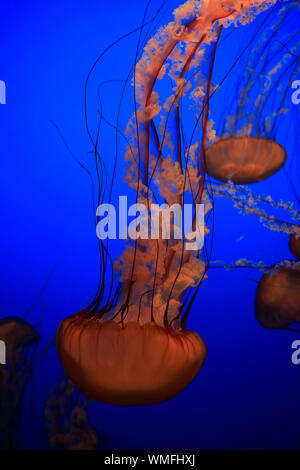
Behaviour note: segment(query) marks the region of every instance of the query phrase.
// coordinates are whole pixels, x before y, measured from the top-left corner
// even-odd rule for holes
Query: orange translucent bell
[[[289,245],[291,251],[296,258],[300,260],[300,235],[299,233],[295,233],[290,236]]]
[[[295,321],[300,322],[300,269],[291,265],[293,267],[278,267],[269,273],[263,276],[259,284],[257,291],[255,305],[256,314],[257,318],[262,325],[267,328],[283,328]]]
[[[248,184],[258,182],[266,179],[274,174],[284,165],[286,158],[286,152],[279,144],[274,141],[263,138],[249,137],[234,137],[227,139],[218,141],[206,150],[206,165],[208,174],[218,180],[224,182],[231,181],[237,184]]]
[[[205,361],[206,355],[206,345],[197,333],[186,331],[175,331],[171,333],[154,323],[149,323],[142,325],[136,322],[126,323],[123,328],[113,321],[102,322],[96,317],[88,317],[84,311],[68,318],[61,323],[57,333],[57,349],[60,359],[67,374],[75,385],[90,398],[106,403],[127,406],[146,405],[162,402],[173,397],[183,390],[194,378]]]

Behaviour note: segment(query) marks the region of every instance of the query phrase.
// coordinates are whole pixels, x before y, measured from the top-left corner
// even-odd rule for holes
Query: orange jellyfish
[[[88,319],[85,312],[65,320],[58,331],[58,354],[73,383],[77,385],[87,396],[102,402],[121,405],[143,405],[164,401],[174,396],[184,389],[198,373],[205,359],[206,349],[204,342],[196,333],[187,331],[169,331],[151,322],[141,326],[138,322],[129,322],[123,326],[113,321],[102,322],[96,317]]]
[[[206,358],[206,345],[198,334],[187,329],[187,317],[206,273],[211,251],[206,245],[205,236],[208,232],[204,217],[210,210],[210,197],[205,187],[205,146],[213,134],[209,113],[208,101],[211,91],[211,77],[218,43],[223,28],[249,22],[259,13],[275,3],[256,0],[193,1],[189,0],[174,11],[174,20],[159,31],[147,44],[140,59],[135,65],[133,81],[136,110],[126,129],[127,147],[124,160],[129,163],[124,180],[135,191],[137,204],[143,215],[132,231],[132,243],[127,243],[121,257],[115,262],[113,273],[118,273],[120,282],[115,291],[111,280],[107,301],[103,302],[105,294],[105,271],[110,261],[107,242],[100,238],[100,252],[102,263],[101,277],[97,297],[87,309],[64,320],[58,328],[56,341],[58,355],[67,374],[74,384],[90,398],[114,405],[149,405],[167,400],[178,394],[195,378]],[[182,128],[181,104],[187,96],[195,101],[200,112],[196,114],[190,140],[186,141]],[[194,211],[188,227],[184,227],[183,237],[177,236],[183,228],[175,216],[175,209],[186,209],[188,202]],[[149,236],[149,231],[140,229],[142,225],[152,226],[148,215],[141,210],[141,206],[151,209],[158,218],[157,230]],[[163,104],[157,87],[160,80],[174,84],[171,94]],[[169,223],[172,233],[163,235],[165,227],[159,202],[170,208]],[[87,129],[95,150],[98,168],[103,168],[105,163],[98,152],[98,139],[93,139],[86,114]],[[204,204],[203,223],[199,223],[197,209]]]
[[[273,140],[249,136],[241,137],[233,137],[219,140],[209,148],[206,153],[206,162],[208,174],[218,180],[224,182],[231,181],[236,184],[248,184],[258,182],[267,179],[281,169],[286,160],[286,152],[280,145]]]
[[[300,11],[299,2],[279,2],[278,7],[271,13],[262,30],[262,34],[255,37],[255,44],[245,63],[243,75],[237,77],[238,83],[231,83],[232,99],[223,99],[229,106],[222,112],[227,118],[220,123],[218,131],[219,136],[206,152],[206,163],[207,173],[217,180],[225,183],[229,181],[235,184],[241,185],[254,183],[262,181],[273,175],[283,167],[287,158],[286,145],[291,146],[293,141],[295,147],[299,138],[297,131],[287,136],[280,136],[281,120],[286,127],[288,121],[292,129],[298,118],[296,106],[292,105],[291,96],[292,83],[299,72],[300,63],[299,58],[299,50],[300,44],[298,26],[300,18]],[[283,140],[283,145],[279,144],[279,139]]]
[[[284,262],[277,265],[268,273],[263,276],[259,284],[256,295],[255,306],[256,316],[261,325],[267,328],[280,329],[288,327],[293,322],[300,322],[300,264],[296,262]]]
[[[0,340],[6,344],[5,364],[0,366],[0,447],[8,449],[15,448],[16,430],[20,413],[24,389],[27,381],[30,375],[32,365],[31,360],[40,340],[40,336],[28,322],[20,318],[14,317],[8,317],[0,320]]]
[[[292,168],[285,163],[291,163],[293,157],[299,154],[299,108],[292,103],[292,88],[293,82],[300,72],[299,52],[300,48],[299,22],[300,18],[300,6],[298,1],[278,2],[264,20],[263,27],[255,35],[255,42],[241,69],[243,74],[237,74],[237,84],[234,79],[228,84],[229,88],[223,87],[221,91],[225,105],[221,115],[226,116],[218,121],[215,140],[208,145],[205,154],[206,172],[214,178],[211,182],[211,187],[215,196],[230,199],[239,213],[256,215],[266,228],[291,235],[291,249],[296,251],[294,234],[299,228],[300,214],[292,201],[275,201],[271,195],[258,195],[247,185],[267,179],[284,167],[288,178]],[[210,109],[212,115],[215,105],[216,111],[220,111],[211,98]],[[292,132],[281,132],[288,127]]]

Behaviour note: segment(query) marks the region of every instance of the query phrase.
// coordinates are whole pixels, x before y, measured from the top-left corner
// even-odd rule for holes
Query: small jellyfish
[[[99,443],[99,438],[95,429],[90,425],[87,412],[89,400],[85,398],[81,398],[74,386],[68,379],[63,378],[54,388],[49,395],[47,400],[45,409],[46,429],[48,435],[50,447],[54,449],[67,450],[95,450]]]
[[[221,119],[217,120],[216,138],[206,149],[206,162],[207,173],[214,178],[211,183],[214,196],[230,199],[240,214],[255,215],[267,229],[292,235],[299,228],[300,214],[292,201],[275,200],[272,195],[262,194],[255,194],[255,190],[246,185],[265,180],[284,168],[286,176],[291,178],[294,161],[299,152],[299,108],[292,103],[291,96],[292,85],[300,70],[300,38],[298,25],[300,18],[300,6],[298,0],[289,2],[278,2],[265,18],[263,27],[255,33],[255,41],[241,63],[242,74],[237,74],[236,81],[228,82],[228,89],[221,88],[220,92],[224,93],[223,100],[225,104]],[[211,100],[211,113],[213,114],[213,100]],[[294,247],[295,236],[293,236],[291,242]],[[288,128],[292,132],[284,132]],[[220,110],[218,105],[216,112]]]
[[[290,249],[294,256],[299,260],[300,260],[300,235],[298,231],[297,233],[290,234],[289,245]]]
[[[6,344],[6,364],[0,366],[0,447],[7,448],[15,448],[16,430],[21,408],[24,389],[31,372],[32,368],[31,360],[40,340],[40,336],[32,326],[26,321],[20,318],[14,317],[8,317],[0,320],[0,339]]]
[[[232,98],[224,100],[226,104],[223,114],[225,118],[220,119],[217,140],[206,150],[206,161],[207,173],[219,181],[224,182],[228,181],[239,185],[255,183],[265,180],[280,170],[285,164],[287,157],[286,146],[293,153],[299,142],[299,130],[281,136],[281,123],[294,127],[298,117],[297,107],[292,105],[291,98],[292,83],[299,73],[300,67],[299,55],[300,41],[298,25],[300,18],[300,9],[298,0],[288,2],[279,2],[266,20],[261,33],[256,34],[255,43],[247,57],[242,75],[237,77],[237,83],[230,83]]]
[[[256,316],[260,324],[266,328],[281,329],[288,327],[293,322],[300,322],[300,263],[287,261],[277,265],[269,272],[264,275],[258,285],[255,302],[255,306]]]
[[[258,182],[267,179],[281,169],[286,160],[286,152],[280,145],[273,140],[249,136],[232,137],[219,140],[209,148],[206,153],[206,164],[208,174],[217,180],[223,182],[231,181],[236,184],[248,184]]]
[[[0,320],[0,338],[6,343],[6,358],[9,369],[13,367],[19,369],[25,363],[32,348],[35,348],[38,344],[40,340],[40,336],[33,327],[32,325],[22,318],[14,317],[7,317]]]

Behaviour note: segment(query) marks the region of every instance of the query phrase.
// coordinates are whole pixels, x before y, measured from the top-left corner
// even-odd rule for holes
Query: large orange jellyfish
[[[141,325],[137,322],[128,322],[123,326],[113,321],[106,321],[102,323],[96,316],[88,321],[83,313],[64,322],[58,333],[60,342],[68,341],[67,345],[63,348],[59,346],[58,351],[63,364],[73,381],[86,395],[99,401],[121,405],[141,405],[160,402],[169,399],[184,389],[196,375],[204,362],[206,354],[206,348],[202,339],[194,332],[183,331],[175,332],[166,330],[152,322]]]
[[[295,321],[300,323],[300,263],[296,262],[284,262],[277,265],[268,273],[263,276],[258,286],[255,303],[256,316],[261,325],[267,328],[280,329],[285,328]]]
[[[194,299],[205,276],[210,254],[206,244],[197,246],[193,251],[188,250],[183,240],[179,240],[173,235],[166,239],[160,233],[163,228],[160,219],[158,235],[152,239],[137,235],[134,243],[126,245],[124,252],[113,267],[119,275],[120,284],[115,291],[110,287],[108,299],[104,303],[105,287],[105,268],[110,262],[106,243],[100,242],[100,255],[103,262],[98,293],[95,299],[87,309],[68,318],[60,324],[57,334],[57,351],[66,372],[74,384],[89,397],[107,403],[119,405],[148,405],[168,400],[183,390],[197,375],[206,358],[206,345],[197,333],[187,330],[187,318]],[[250,22],[255,15],[273,5],[276,1],[247,0],[201,1],[189,0],[174,11],[174,20],[159,31],[147,44],[141,58],[135,66],[133,79],[136,107],[135,112],[127,127],[126,136],[128,143],[125,159],[128,164],[125,180],[136,193],[136,203],[149,207],[154,203],[162,202],[171,207],[176,204],[183,208],[186,201],[191,201],[192,205],[205,204],[205,215],[210,211],[209,196],[205,189],[205,148],[213,136],[212,124],[208,119],[209,112],[208,101],[211,91],[211,77],[218,42],[223,28]],[[188,94],[196,101],[198,110],[191,138],[187,143],[181,127],[181,103]],[[169,84],[171,79],[174,91],[164,103],[160,103],[160,94],[154,89],[160,79]],[[203,239],[208,230],[205,226],[203,234],[196,219],[184,233],[190,240]],[[105,164],[98,151],[98,139],[92,137],[87,121],[87,128],[94,147],[99,169]],[[179,227],[171,217],[174,233]]]

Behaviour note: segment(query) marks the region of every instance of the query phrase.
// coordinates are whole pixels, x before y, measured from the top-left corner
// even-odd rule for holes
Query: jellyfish
[[[87,412],[89,401],[85,398],[81,398],[72,383],[64,377],[54,388],[49,395],[46,404],[45,410],[46,428],[49,439],[50,448],[65,450],[95,450],[99,443],[99,438],[95,429],[90,425]]]
[[[287,327],[294,322],[300,322],[300,262],[285,261],[276,265],[274,268],[263,276],[259,284],[256,295],[255,306],[256,316],[261,325],[267,328],[278,329],[282,329]]]
[[[293,159],[298,158],[299,148],[299,108],[292,103],[291,94],[293,82],[300,72],[300,38],[298,25],[300,17],[299,2],[277,2],[255,34],[255,43],[244,56],[243,73],[236,76],[236,85],[233,79],[227,94],[222,92],[224,105],[217,126],[215,138],[206,148],[205,159],[207,174],[211,176],[211,191],[215,197],[229,198],[241,215],[255,215],[267,229],[284,233],[291,236],[291,246],[294,250],[295,239],[299,230],[300,212],[293,201],[275,200],[271,194],[255,194],[255,186],[250,185],[269,179],[281,169],[287,178],[291,176]],[[220,109],[210,98],[210,110],[212,115]],[[291,132],[281,132],[288,126]]]
[[[219,181],[226,182],[231,179],[235,184],[246,184],[258,182],[268,178],[281,169],[285,163],[286,159],[286,153],[283,147],[282,147],[274,141],[263,137],[240,136],[238,137],[230,137],[226,139],[219,140],[208,149],[206,155],[207,169],[207,173]]]
[[[21,368],[26,361],[31,348],[36,346],[39,342],[40,338],[39,334],[35,330],[26,320],[16,317],[7,317],[0,320],[0,333],[1,339],[6,343],[6,352],[7,364],[12,367]]]
[[[140,58],[135,62],[133,76],[135,111],[126,128],[125,137],[127,144],[124,158],[127,163],[125,181],[135,193],[136,210],[140,212],[135,225],[131,227],[132,240],[126,244],[122,254],[113,265],[113,274],[118,276],[119,282],[115,288],[112,279],[106,292],[105,270],[112,264],[108,250],[108,242],[100,241],[101,271],[97,296],[88,308],[63,320],[58,328],[56,342],[58,355],[67,374],[73,383],[90,398],[110,404],[125,406],[150,405],[171,399],[188,386],[202,367],[206,358],[206,344],[197,332],[187,330],[187,321],[193,302],[206,275],[211,252],[206,240],[209,229],[206,222],[213,207],[205,183],[205,149],[214,139],[213,123],[209,120],[209,98],[212,91],[211,79],[218,45],[222,31],[229,27],[240,27],[252,21],[256,15],[273,6],[275,1],[247,0],[201,1],[189,0],[174,11],[174,20],[159,31],[146,45]],[[196,109],[189,140],[182,128],[182,106],[189,98],[195,103]],[[86,115],[87,130],[93,146],[98,169],[103,169],[105,162],[98,149],[99,138],[93,138]],[[188,205],[194,210],[188,227],[182,225],[175,215],[175,208],[186,210]],[[165,227],[159,204],[170,208],[169,217],[170,234],[163,235]],[[152,223],[141,207],[151,208],[157,221],[156,229],[149,234]],[[159,87],[160,82],[172,86],[171,94],[165,99]],[[196,216],[199,206],[204,207],[202,224]],[[136,52],[139,56],[141,34]],[[98,181],[103,182],[103,174],[98,175]],[[97,200],[104,199],[102,192]]]
[[[285,165],[287,158],[287,153],[284,145],[280,143],[280,130],[281,122],[289,119],[291,130],[298,121],[296,106],[291,106],[291,95],[292,85],[299,73],[300,67],[299,55],[300,45],[300,38],[298,28],[300,16],[299,1],[279,2],[265,24],[261,33],[256,36],[255,46],[251,48],[246,61],[243,74],[237,77],[238,83],[232,87],[234,95],[224,110],[225,119],[219,123],[218,136],[215,141],[206,151],[206,159],[207,173],[220,182],[230,181],[238,185],[250,184],[262,181],[270,177],[280,170]],[[299,139],[299,130],[295,129],[295,133],[288,135],[290,145],[297,146]],[[283,141],[286,145],[286,135]]]
[[[289,246],[291,251],[295,257],[299,260],[300,260],[300,238],[298,233],[292,233],[289,240]]]
[[[15,448],[15,441],[16,429],[20,412],[24,389],[32,369],[32,361],[33,355],[40,341],[40,336],[34,328],[26,321],[17,317],[8,317],[0,320],[0,339],[6,344],[6,364],[0,366],[0,445],[4,448]]]
[[[290,234],[289,241],[289,246],[290,250],[295,257],[299,260],[300,260],[300,226],[296,226],[294,232]],[[290,178],[290,182],[296,197],[297,203],[299,208],[300,203],[300,199],[297,191],[294,184]]]

